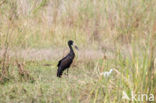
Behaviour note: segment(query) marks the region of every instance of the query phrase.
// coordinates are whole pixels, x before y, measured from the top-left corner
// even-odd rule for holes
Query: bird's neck
[[[73,49],[71,45],[69,45],[70,51],[70,52],[74,53]]]

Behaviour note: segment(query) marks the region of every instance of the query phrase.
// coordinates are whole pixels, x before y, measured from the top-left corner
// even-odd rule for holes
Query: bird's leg
[[[61,79],[59,77],[60,83],[60,89],[61,87]]]
[[[69,68],[67,68],[67,75],[68,77],[68,72]]]
[[[68,76],[68,67],[66,71],[64,74]]]

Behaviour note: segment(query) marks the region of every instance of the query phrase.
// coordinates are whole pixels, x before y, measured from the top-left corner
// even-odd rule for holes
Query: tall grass
[[[95,1],[85,0],[87,1],[79,0],[74,1],[70,0],[66,1],[58,0],[52,0],[54,1],[46,0],[41,1],[35,0],[36,1],[18,0],[13,0],[4,2],[0,9],[1,13],[1,45],[4,45],[4,40],[7,31],[6,27],[8,22],[10,18],[13,18],[12,26],[13,32],[11,35],[12,40],[10,41],[12,46],[33,47],[48,47],[52,45],[58,45],[63,46],[65,41],[69,39],[73,39],[77,41],[80,45],[84,46],[88,46],[89,44],[93,45],[97,43],[103,44],[105,40],[113,41],[117,41],[117,43],[123,41],[122,44],[129,42],[133,39],[138,39],[144,42],[149,35],[149,33],[152,29],[153,23],[155,20],[155,0],[148,1],[136,0],[138,1],[129,0],[125,1],[121,0],[106,1],[108,0]]]

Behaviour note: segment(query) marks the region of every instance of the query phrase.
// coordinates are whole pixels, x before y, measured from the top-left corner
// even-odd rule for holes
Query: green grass
[[[70,69],[69,76],[65,75],[60,79],[56,77],[57,68],[56,65],[56,61],[28,61],[25,62],[25,69],[29,71],[30,75],[34,77],[35,81],[36,82],[32,83],[28,80],[29,81],[20,81],[17,70],[17,66],[12,66],[9,68],[11,77],[12,77],[9,81],[2,85],[0,85],[0,92],[1,90],[0,96],[4,98],[0,99],[1,102],[39,102],[43,103],[56,102],[64,102],[68,103],[68,102],[72,103],[79,102],[95,103],[100,102],[98,103],[105,102],[121,103],[129,102],[122,99],[122,92],[125,91],[130,97],[132,90],[136,93],[148,93],[148,88],[151,87],[151,93],[155,94],[155,87],[149,85],[149,83],[147,80],[148,74],[149,60],[148,55],[138,56],[137,54],[131,58],[127,57],[123,57],[122,54],[118,53],[115,59],[107,59],[87,60],[80,62],[83,60],[76,60],[73,65]],[[104,71],[108,71],[112,68],[117,69],[108,77],[101,76],[100,73]],[[48,63],[52,66],[43,66]],[[151,81],[155,86],[155,81]],[[155,76],[154,74],[154,78],[156,78]]]

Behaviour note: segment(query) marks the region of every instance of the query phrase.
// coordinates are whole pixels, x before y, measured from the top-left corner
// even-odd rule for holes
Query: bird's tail
[[[57,73],[57,77],[61,78],[61,77],[63,73],[63,69],[62,71],[60,67],[58,67]]]

